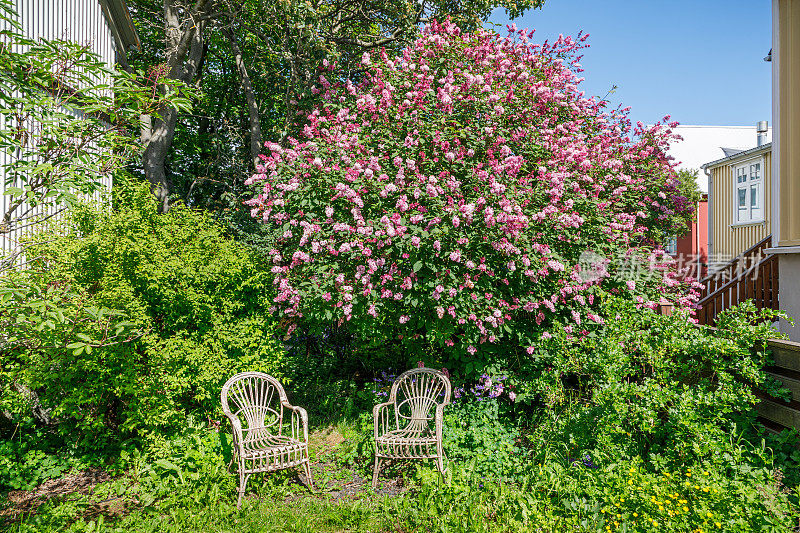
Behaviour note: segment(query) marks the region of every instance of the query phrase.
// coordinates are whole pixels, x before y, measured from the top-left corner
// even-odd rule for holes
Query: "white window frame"
[[[731,166],[733,189],[733,225],[744,225],[762,223],[765,219],[765,203],[764,199],[765,185],[765,170],[763,157],[758,157],[739,162]],[[755,201],[752,199],[755,192]],[[743,200],[744,205],[740,204]]]
[[[665,252],[670,255],[674,257],[677,255],[677,236],[672,236],[667,239],[665,246]]]

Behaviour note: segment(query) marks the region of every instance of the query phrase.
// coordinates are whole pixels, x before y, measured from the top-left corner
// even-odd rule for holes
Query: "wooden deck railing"
[[[769,235],[736,257],[720,268],[716,269],[700,281],[704,286],[701,299],[714,292],[728,282],[733,279],[766,256],[765,250],[771,246],[772,235]]]
[[[779,285],[777,256],[767,255],[765,250],[771,246],[771,235],[758,243],[735,258],[723,267],[701,281],[703,285],[697,318],[700,324],[713,325],[719,312],[752,298],[757,308],[778,309],[778,293]]]

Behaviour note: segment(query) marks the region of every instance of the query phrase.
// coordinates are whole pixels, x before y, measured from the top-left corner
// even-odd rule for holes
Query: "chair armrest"
[[[376,441],[379,436],[388,432],[389,430],[389,412],[388,407],[394,405],[394,402],[385,402],[374,406],[373,410],[374,424],[374,437]]]
[[[242,428],[241,423],[237,416],[233,415],[226,415],[231,423],[233,436],[233,444],[235,448],[239,453],[243,453],[243,432]]]
[[[302,442],[308,443],[308,417],[307,412],[304,408],[297,406],[293,406],[287,402],[282,402],[282,407],[291,411],[291,422],[292,438]]]
[[[437,440],[441,443],[442,439],[443,427],[443,411],[446,406],[450,404],[447,402],[442,404],[438,404],[435,409],[435,429]]]

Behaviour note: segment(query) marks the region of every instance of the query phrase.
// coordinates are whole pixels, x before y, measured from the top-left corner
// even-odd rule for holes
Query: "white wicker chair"
[[[374,419],[375,459],[372,487],[376,488],[382,461],[389,460],[422,459],[434,459],[438,470],[444,479],[445,468],[444,461],[446,457],[442,446],[443,410],[450,402],[451,386],[449,379],[441,372],[430,368],[417,368],[403,373],[393,383],[388,401],[375,406],[373,410]]]
[[[230,421],[233,429],[233,454],[238,467],[239,481],[237,508],[239,508],[250,476],[255,473],[272,471],[303,466],[309,488],[313,490],[308,451],[308,421],[305,409],[290,405],[283,387],[275,378],[261,372],[244,372],[231,377],[222,387],[221,400],[223,411]],[[292,413],[290,419],[285,419],[285,411]]]

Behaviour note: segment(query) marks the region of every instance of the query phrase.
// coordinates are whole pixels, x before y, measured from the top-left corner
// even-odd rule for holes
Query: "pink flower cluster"
[[[558,323],[580,336],[604,323],[593,296],[601,290],[628,291],[650,302],[646,295],[670,280],[627,284],[614,278],[605,261],[588,276],[578,257],[587,250],[603,258],[640,250],[680,225],[693,208],[675,200],[675,172],[666,154],[674,123],[632,128],[625,110],[607,111],[602,100],[586,97],[579,87],[579,55],[586,37],[561,37],[553,43],[532,44],[528,32],[511,28],[508,38],[484,30],[465,35],[454,24],[433,22],[399,57],[390,58],[385,51],[363,55],[364,78],[360,83],[332,83],[323,71],[315,91],[323,102],[307,116],[302,139],[289,139],[286,147],[271,142],[250,184],[259,184],[261,193],[247,202],[253,215],[274,228],[278,237],[272,258],[277,294],[274,306],[285,315],[396,326],[406,339],[421,335],[473,355],[480,344],[508,341],[525,347],[551,335],[546,331]],[[667,288],[689,305],[692,297],[682,285]]]

